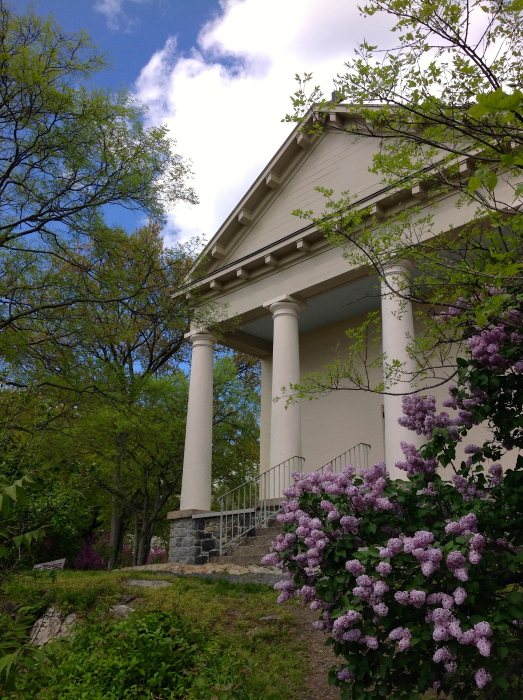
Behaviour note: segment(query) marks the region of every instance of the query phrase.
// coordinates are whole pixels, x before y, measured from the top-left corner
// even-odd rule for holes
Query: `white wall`
[[[316,469],[358,443],[363,442],[371,445],[370,459],[372,464],[384,459],[382,404],[382,396],[363,391],[346,391],[340,390],[314,400],[301,400],[302,416],[302,442],[307,472]],[[315,330],[300,336],[301,375],[315,371],[322,371],[324,365],[331,363],[336,356],[336,345],[342,358],[350,343],[345,335],[345,329],[361,324],[366,316],[360,315]],[[372,381],[376,383],[380,381],[380,371],[372,370]],[[374,358],[379,353],[375,349]]]

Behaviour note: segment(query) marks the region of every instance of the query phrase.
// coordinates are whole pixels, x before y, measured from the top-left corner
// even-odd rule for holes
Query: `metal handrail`
[[[250,531],[276,516],[280,509],[281,491],[292,484],[292,471],[302,471],[305,459],[297,456],[291,458],[256,477],[252,478],[218,498],[218,502],[220,513],[220,557],[223,553],[223,549],[242,538]]]
[[[221,556],[225,548],[240,540],[257,527],[265,525],[270,520],[276,517],[281,510],[282,490],[293,485],[292,472],[303,472],[305,458],[294,456],[236,487],[218,498],[220,514],[220,536],[219,551]],[[316,470],[322,473],[329,466],[334,473],[340,473],[345,466],[352,464],[358,473],[360,469],[368,467],[368,456],[371,446],[365,443],[359,443]]]

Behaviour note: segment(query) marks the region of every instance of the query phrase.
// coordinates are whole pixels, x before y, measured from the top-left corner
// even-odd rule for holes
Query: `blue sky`
[[[52,12],[65,30],[74,31],[81,29],[88,31],[95,43],[109,54],[113,63],[113,70],[97,75],[97,82],[106,87],[124,85],[131,89],[141,71],[155,51],[161,50],[168,38],[173,35],[177,37],[179,53],[189,52],[196,43],[198,34],[204,24],[220,14],[220,6],[217,0],[37,0],[33,4],[38,14],[46,15]],[[29,4],[18,1],[18,6],[22,8]]]
[[[357,43],[368,37],[372,44],[388,40],[388,26],[382,17],[361,18],[357,0],[36,0],[34,4],[39,14],[53,13],[60,24],[68,31],[87,29],[95,43],[112,58],[113,70],[97,76],[96,81],[106,87],[127,86],[148,109],[147,125],[165,124],[176,143],[175,151],[191,162],[194,175],[192,182],[201,203],[195,207],[180,202],[169,214],[164,236],[168,243],[197,236],[211,237],[289,133],[290,127],[280,121],[290,109],[289,95],[295,91],[294,74],[314,71],[314,82],[330,93],[333,79],[353,52]],[[135,216],[114,211],[109,214],[110,221],[131,229],[143,222]],[[18,0],[19,9],[26,8],[26,0]]]

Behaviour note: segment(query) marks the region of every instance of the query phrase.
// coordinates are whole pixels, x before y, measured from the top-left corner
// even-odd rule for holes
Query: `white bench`
[[[66,559],[65,558],[61,559],[48,562],[33,565],[33,570],[38,570],[42,571],[51,570],[63,570],[65,565]]]

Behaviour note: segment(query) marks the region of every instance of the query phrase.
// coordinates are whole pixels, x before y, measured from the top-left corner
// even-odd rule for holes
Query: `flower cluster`
[[[467,565],[479,564],[487,540],[478,530],[477,516],[472,512],[447,522],[441,535],[449,540],[445,555],[433,532],[419,529],[412,535],[391,536],[378,550],[380,561],[369,571],[359,556],[350,557],[343,566],[353,582],[349,589],[354,603],[360,607],[341,610],[338,603],[325,600],[319,591],[325,558],[340,539],[347,535],[358,537],[365,512],[379,513],[389,509],[396,512],[391,500],[382,495],[390,483],[384,464],[380,463],[371,468],[362,470],[359,479],[351,466],[336,475],[330,469],[311,475],[294,474],[295,486],[285,491],[293,499],[282,503],[282,512],[278,517],[281,523],[292,526],[292,531],[277,536],[272,544],[272,552],[262,559],[264,564],[293,563],[297,571],[303,571],[305,585],[300,587],[289,577],[276,584],[280,603],[297,596],[314,611],[321,611],[321,619],[314,623],[316,628],[331,634],[334,641],[343,644],[355,644],[372,651],[380,647],[379,635],[365,632],[366,609],[374,625],[389,615],[391,603],[424,611],[424,622],[431,627],[431,638],[438,644],[455,640],[461,645],[474,646],[482,657],[490,655],[492,630],[487,621],[465,626],[453,611],[467,600],[467,593],[461,585],[450,592],[440,591],[428,592],[421,588],[393,591],[387,580],[394,572],[396,558],[402,558],[398,565],[401,570],[410,556],[428,582],[443,564],[454,578],[466,582],[469,574]],[[412,629],[400,625],[389,632],[388,639],[396,644],[398,653],[411,648]],[[444,645],[436,648],[433,654],[434,664],[442,663],[449,674],[456,669],[456,656]],[[301,507],[298,495],[315,494],[317,506],[314,517]],[[467,557],[458,549],[448,548],[455,537],[465,538]],[[352,678],[346,668],[337,678],[348,680]],[[384,508],[378,500],[383,498],[393,507]],[[390,526],[383,526],[383,531],[396,534]]]
[[[523,343],[523,335],[505,328],[502,333],[476,334],[478,352],[470,364],[476,375],[460,371],[458,386],[450,388],[447,406],[457,411],[456,418],[436,411],[435,399],[412,396],[404,400],[405,418],[399,422],[430,441],[422,449],[402,442],[405,461],[397,464],[407,473],[405,481],[391,481],[383,462],[359,472],[349,465],[339,475],[329,469],[306,475],[294,474],[294,485],[286,491],[279,519],[286,531],[274,540],[271,552],[262,561],[281,566],[286,577],[275,586],[281,602],[296,597],[320,615],[314,626],[330,635],[335,653],[347,661],[330,676],[356,700],[365,700],[368,687],[375,687],[379,676],[380,694],[395,700],[406,694],[413,696],[433,687],[448,695],[460,687],[471,698],[495,678],[507,677],[506,667],[519,668],[522,650],[520,621],[523,617],[523,597],[514,582],[521,573],[521,552],[520,501],[514,497],[514,488],[520,489],[523,466],[520,459],[514,469],[503,469],[497,462],[488,467],[484,463],[523,442],[514,428],[505,429],[504,418],[519,426],[517,390],[523,399],[523,386],[511,358],[520,356],[509,343]],[[447,464],[457,444],[471,427],[489,418],[492,405],[501,406],[499,433],[482,446],[466,444],[467,461],[456,469],[453,479],[445,482],[438,473],[438,463]],[[494,403],[484,390],[491,372],[496,372],[496,387],[506,373],[510,380],[507,404],[497,395]],[[495,359],[496,352],[510,362],[508,368]],[[507,313],[507,322],[515,323],[514,314]],[[523,326],[523,315],[519,311],[518,322]],[[476,689],[469,687],[473,677]]]
[[[407,472],[407,474],[412,475],[423,473],[431,474],[435,473],[437,466],[437,460],[434,458],[424,459],[414,445],[401,441],[400,445],[406,458],[405,462],[396,462],[395,466]]]
[[[435,397],[431,396],[424,398],[417,394],[404,396],[402,400],[402,408],[404,415],[397,420],[399,424],[415,432],[419,435],[423,435],[427,439],[431,439],[435,430],[440,429],[446,430],[449,438],[458,438],[458,430],[456,426],[460,424],[459,419],[450,418],[446,412],[442,412],[436,415],[436,402]]]
[[[496,328],[483,330],[478,334],[468,339],[467,343],[471,351],[472,357],[476,359],[481,365],[489,369],[496,370],[500,370],[507,369],[510,365],[510,361],[505,357],[500,354],[504,345],[509,341],[510,335],[506,332],[503,324],[499,324]]]

